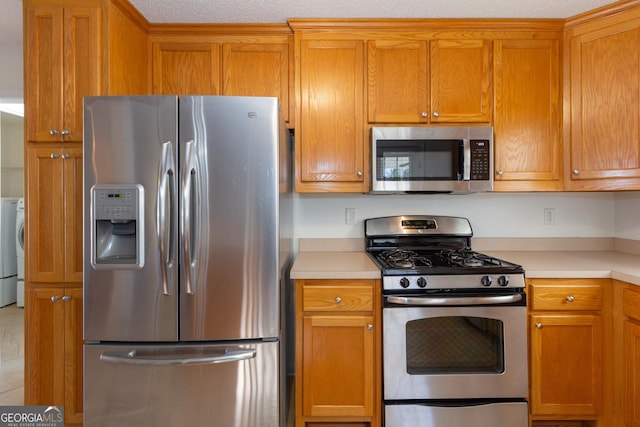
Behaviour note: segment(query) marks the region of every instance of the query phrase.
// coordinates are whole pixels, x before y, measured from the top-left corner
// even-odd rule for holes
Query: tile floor
[[[24,309],[14,304],[0,308],[0,405],[23,405],[24,401]]]

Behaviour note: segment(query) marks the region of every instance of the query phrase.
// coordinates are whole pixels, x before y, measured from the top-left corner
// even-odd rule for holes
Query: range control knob
[[[481,284],[484,286],[490,286],[492,283],[492,278],[489,276],[483,276],[481,280]]]
[[[423,277],[419,277],[417,280],[417,285],[421,288],[425,288],[427,285],[427,280]]]
[[[410,283],[408,279],[406,277],[402,277],[404,278],[400,279],[400,285],[404,288],[405,288],[409,287]]]
[[[509,283],[509,278],[505,276],[500,276],[498,279],[498,284],[503,287],[508,285]]]

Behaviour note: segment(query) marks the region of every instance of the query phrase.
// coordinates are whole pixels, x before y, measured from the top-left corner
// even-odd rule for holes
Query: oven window
[[[455,374],[461,373],[492,374],[504,372],[504,329],[503,324],[500,320],[476,317],[458,316],[419,319],[407,322],[406,327],[406,333],[407,373],[411,375]]]

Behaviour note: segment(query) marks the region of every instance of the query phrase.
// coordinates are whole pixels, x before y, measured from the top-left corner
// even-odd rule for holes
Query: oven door
[[[528,396],[527,346],[526,335],[526,309],[524,305],[421,306],[420,298],[396,298],[396,305],[387,302],[394,297],[386,297],[383,312],[384,401],[415,399],[421,400],[436,399],[522,399]],[[447,298],[436,298],[438,304],[446,303]],[[497,302],[508,297],[488,297]],[[479,297],[472,302],[478,304]]]

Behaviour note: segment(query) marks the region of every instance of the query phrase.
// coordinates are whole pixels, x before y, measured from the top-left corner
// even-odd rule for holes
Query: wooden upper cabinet
[[[428,42],[419,40],[370,40],[368,44],[367,90],[368,102],[368,122],[373,123],[412,123],[427,122],[429,117],[428,82]]]
[[[543,40],[528,39],[526,40],[498,40],[494,42],[494,99],[495,191],[562,191],[562,172],[560,64],[560,39]]]
[[[363,91],[364,87],[364,42],[360,40],[323,40],[319,39],[307,40],[300,40],[298,60],[296,67],[299,89],[295,155],[296,181],[296,190],[303,192],[337,191],[352,192],[368,191],[368,150],[365,143]]]
[[[28,118],[26,128],[26,140],[34,142],[82,142],[83,96],[100,95],[101,81],[101,44],[100,40],[101,22],[101,9],[97,6],[82,6],[42,5],[43,2],[25,0],[24,4],[25,18],[25,69],[29,71],[26,75],[25,94],[25,114]],[[79,2],[64,2],[70,4]]]
[[[159,95],[220,95],[220,89],[219,83],[220,77],[220,44],[176,42],[178,43],[153,43],[152,51],[153,73],[153,93]]]
[[[640,190],[640,13],[620,14],[570,29],[565,42],[568,47],[567,68],[570,102],[570,137],[565,145],[565,188],[572,190]]]
[[[368,122],[375,123],[489,123],[491,116],[491,40],[414,40],[380,39],[368,41],[367,93],[368,99]]]
[[[431,122],[438,123],[462,122],[469,123],[489,123],[491,116],[491,40],[468,40],[436,40],[430,42]]]

